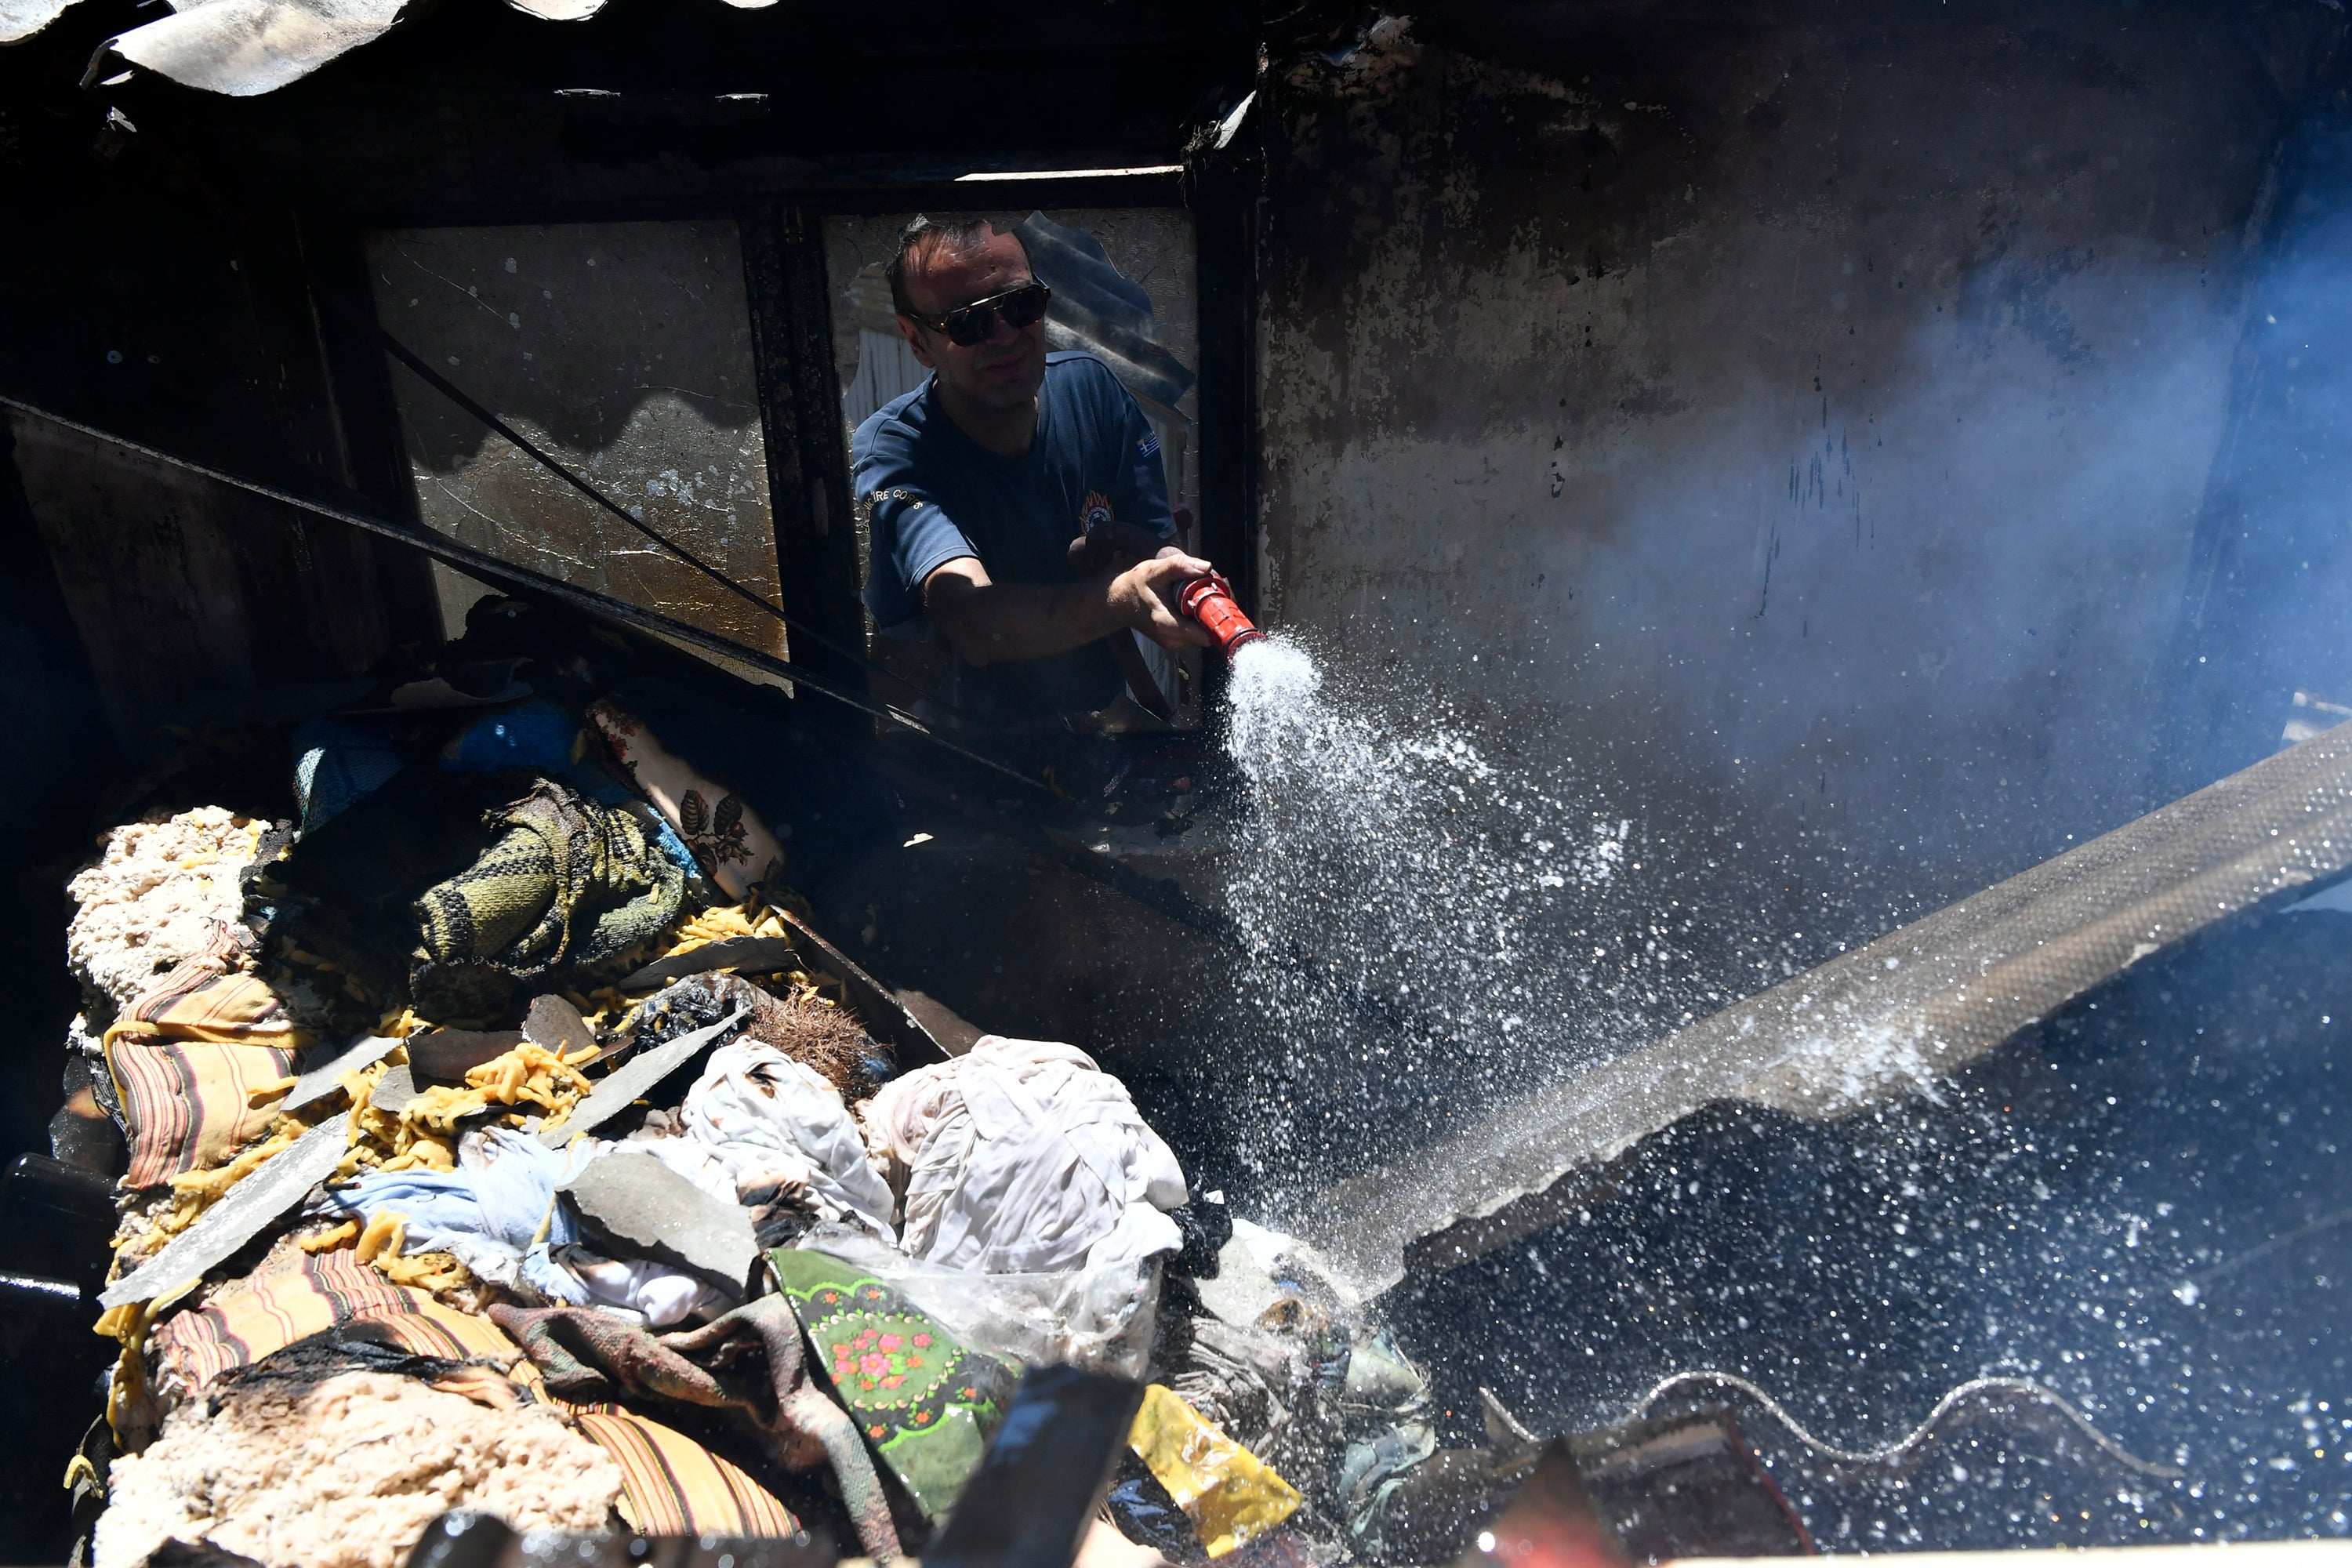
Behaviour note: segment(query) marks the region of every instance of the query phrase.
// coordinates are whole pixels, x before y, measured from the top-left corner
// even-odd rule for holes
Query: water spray
[[[1216,640],[1217,647],[1230,661],[1245,644],[1265,640],[1266,634],[1255,626],[1234,600],[1229,582],[1214,571],[1193,580],[1183,588],[1178,605],[1181,612],[1202,625]]]

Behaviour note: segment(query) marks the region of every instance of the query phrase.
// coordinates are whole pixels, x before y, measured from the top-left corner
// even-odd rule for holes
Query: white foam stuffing
[[[496,1514],[514,1529],[604,1531],[622,1487],[621,1472],[606,1454],[541,1405],[496,1411],[406,1375],[352,1371],[325,1379],[296,1396],[262,1387],[191,1400],[173,1412],[150,1448],[113,1463],[108,1508],[97,1525],[92,1568],[136,1568],[164,1541],[207,1542],[274,1568],[397,1568],[431,1521],[450,1508],[467,1507]]]
[[[196,808],[160,821],[127,824],[107,833],[100,859],[72,879],[68,889],[78,907],[68,931],[68,963],[75,974],[123,1008],[143,993],[157,976],[207,949],[216,922],[235,922],[243,911],[237,875],[254,858],[265,825],[214,805]]]

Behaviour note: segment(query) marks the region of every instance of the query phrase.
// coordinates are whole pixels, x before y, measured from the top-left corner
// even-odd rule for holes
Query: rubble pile
[[[1339,1563],[1373,1551],[1398,1478],[1433,1449],[1423,1381],[1312,1252],[1199,1197],[1123,1084],[1073,1045],[984,1037],[963,1056],[909,1060],[850,1005],[854,979],[787,884],[784,838],[574,658],[467,663],[464,643],[354,706],[290,726],[285,752],[297,811],[281,821],[212,805],[117,826],[74,884],[69,955],[88,1004],[69,1043],[121,1143],[114,1259],[98,1326],[122,1348],[77,1473],[106,1500],[86,1562],[127,1568],[199,1547],[278,1568],[392,1568],[446,1509],[484,1510],[519,1529],[754,1537],[815,1531],[882,1563],[921,1549],[955,1503],[1030,1365],[1069,1363],[1151,1384],[1093,1559]]]

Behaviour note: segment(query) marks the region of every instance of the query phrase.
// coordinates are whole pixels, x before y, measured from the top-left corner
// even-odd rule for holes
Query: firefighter
[[[919,216],[903,231],[888,272],[898,325],[918,361],[933,373],[924,385],[885,405],[859,426],[852,442],[853,481],[872,548],[866,603],[884,629],[928,621],[957,654],[955,703],[968,722],[1005,731],[1054,727],[1111,705],[1124,685],[1150,684],[1129,630],[1170,649],[1214,646],[1211,636],[1177,608],[1177,596],[1211,564],[1178,550],[1158,438],[1137,403],[1101,361],[1085,353],[1047,353],[1043,323],[1050,291],[1035,279],[1020,237],[980,221],[935,222]],[[1154,708],[1157,688],[1136,697]]]

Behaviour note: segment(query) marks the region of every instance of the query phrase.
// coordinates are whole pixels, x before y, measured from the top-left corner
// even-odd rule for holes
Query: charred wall
[[[0,135],[0,189],[21,239],[0,258],[0,391],[159,448],[311,495],[404,508],[407,497],[367,397],[331,363],[331,294],[357,287],[357,258],[278,203],[248,208],[163,149],[128,151],[136,132],[107,126],[105,104],[58,93],[37,57],[20,62]],[[138,743],[196,697],[267,683],[323,679],[363,671],[394,645],[437,630],[421,563],[353,532],[134,458],[52,426],[20,422],[12,472],[97,678],[98,699],[118,738]]]
[[[1680,824],[1713,824],[1728,863],[1812,954],[2033,863],[2155,803],[2187,584],[2211,554],[2199,521],[2234,406],[2233,367],[2273,232],[2278,156],[2335,37],[2294,33],[2302,7],[2252,13],[2206,4],[1783,5],[1439,6],[1294,57],[1267,78],[1262,362],[1263,602],[1273,618],[1383,677],[1402,714],[1434,689],[1486,706],[1485,734],[1586,779],[1595,806],[1674,842]],[[2292,682],[2273,669],[2225,694],[2255,738],[2183,788],[2253,760],[2290,714]],[[2258,586],[2240,613],[2273,613]]]

